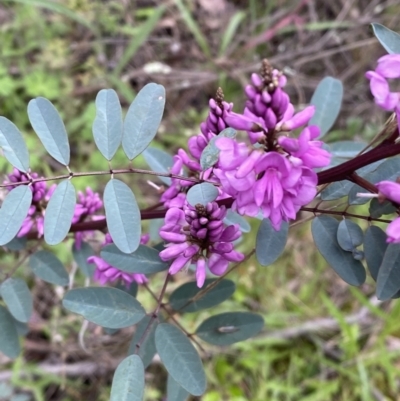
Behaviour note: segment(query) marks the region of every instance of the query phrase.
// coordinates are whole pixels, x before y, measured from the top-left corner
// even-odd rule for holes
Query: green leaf
[[[321,192],[321,199],[326,201],[339,199],[347,195],[354,184],[350,181],[338,181],[340,182],[335,182],[330,184],[327,188],[322,191]]]
[[[155,331],[157,327],[158,323],[152,316],[145,316],[137,325],[128,350],[128,355],[134,354],[136,350],[136,344],[143,339],[142,337],[146,330],[150,322],[152,323],[149,331],[146,336],[141,343],[138,354],[142,361],[145,368],[150,365],[156,352],[155,339]]]
[[[343,250],[351,252],[363,243],[363,232],[359,225],[348,219],[344,219],[339,223],[338,227],[337,236],[337,240],[339,245]]]
[[[275,231],[269,219],[263,219],[260,225],[257,233],[256,244],[256,257],[259,263],[263,266],[267,266],[275,262],[282,253],[285,247],[287,241],[288,235],[289,226],[287,222],[282,222],[280,231]]]
[[[200,163],[203,170],[205,170],[215,165],[219,158],[220,149],[216,147],[215,142],[218,138],[224,137],[233,138],[236,136],[236,131],[232,128],[228,127],[222,131],[216,136],[212,138],[206,147],[204,148],[200,158]]]
[[[26,145],[22,135],[18,129],[15,124],[14,124],[6,118],[1,116],[0,119],[0,146],[3,150],[3,154],[7,161],[20,171],[27,173],[29,169],[29,153]]]
[[[136,298],[138,291],[138,283],[134,281],[127,286],[126,284],[120,281],[115,284],[115,288],[119,289],[123,291]]]
[[[94,140],[98,148],[104,157],[108,160],[112,159],[121,143],[122,139],[123,128],[122,111],[119,99],[117,93],[111,89],[103,89],[97,94],[96,101],[96,115],[92,129]]]
[[[2,203],[0,211],[0,246],[6,245],[8,243],[17,235],[27,215],[32,202],[32,191],[27,185],[21,185],[16,187],[7,194]]]
[[[358,260],[354,259],[352,253],[343,250],[339,245],[337,241],[337,234],[339,223],[336,219],[328,216],[317,216],[312,223],[312,233],[315,244],[322,255],[328,263],[343,280],[349,284],[358,286],[364,283],[366,278],[366,273],[362,263]]]
[[[54,254],[44,250],[42,250],[33,254],[29,259],[29,264],[34,274],[42,280],[56,285],[65,286],[69,285],[69,277],[68,273],[62,263]]]
[[[246,233],[250,232],[251,228],[251,227],[247,220],[243,217],[230,209],[228,209],[227,212],[226,216],[223,221],[227,225],[239,224],[239,228],[242,232]]]
[[[148,146],[156,135],[159,126],[163,115],[165,103],[165,90],[163,86],[154,83],[150,83],[145,86],[138,94],[130,106],[126,115],[124,123],[124,131],[122,143],[125,154],[131,160],[141,154]]]
[[[143,152],[143,156],[146,162],[153,171],[157,172],[166,173],[170,173],[170,169],[174,163],[173,157],[167,153],[159,149],[149,147]],[[171,178],[167,177],[159,176],[158,178],[167,185],[171,185]]]
[[[330,77],[325,77],[318,85],[313,95],[310,103],[315,106],[315,114],[309,122],[308,126],[315,125],[319,126],[321,133],[320,138],[324,136],[332,127],[340,111],[343,95],[343,86],[340,80]]]
[[[365,233],[364,242],[364,250],[367,266],[371,275],[375,281],[377,280],[379,269],[382,263],[388,244],[386,241],[387,237],[384,231],[380,228],[376,226],[369,226]]]
[[[171,375],[168,375],[167,386],[167,400],[170,401],[186,401],[190,395],[179,383],[175,381]]]
[[[143,401],[145,383],[144,370],[143,364],[139,356],[135,355],[132,355],[127,357],[118,365],[113,378],[110,401]]]
[[[340,141],[329,144],[331,153],[336,157],[350,159],[355,157],[367,146],[367,142],[344,141]]]
[[[0,287],[0,294],[8,307],[10,312],[15,319],[24,323],[28,322],[31,316],[33,307],[33,303],[32,296],[26,283],[24,280],[17,278],[9,278],[3,282]]]
[[[108,230],[116,246],[124,253],[132,253],[137,249],[140,243],[141,235],[141,222],[140,211],[134,195],[128,186],[120,180],[112,179],[107,184],[104,193],[104,205]]]
[[[12,251],[19,251],[25,249],[27,245],[27,238],[25,237],[14,237],[11,241],[4,245],[8,249]]]
[[[68,234],[72,221],[76,203],[76,196],[75,189],[70,180],[65,180],[58,185],[51,197],[47,207],[44,219],[44,238],[47,244],[52,245],[56,245],[62,242]]]
[[[160,323],[156,330],[155,337],[156,349],[169,374],[186,390],[192,395],[199,396],[205,392],[206,388],[206,379],[202,362],[195,348],[185,334],[175,326],[167,323]]]
[[[109,328],[121,328],[133,325],[140,321],[145,315],[145,311],[140,303],[136,299],[125,292],[115,288],[103,287],[87,287],[85,288],[73,289],[67,292],[63,300],[63,306],[67,309],[73,312],[81,315],[86,319],[101,326]]]
[[[0,305],[0,328],[1,326],[0,335],[0,351],[10,358],[14,359],[18,356],[20,352],[20,348],[17,330],[14,322],[13,318],[6,308]]]
[[[389,54],[400,54],[400,35],[393,31],[378,23],[372,23],[371,25],[373,29],[374,34],[378,40],[385,49]]]
[[[204,182],[205,183],[197,184],[191,187],[187,193],[187,197],[186,198],[189,204],[193,206],[193,208],[196,204],[200,204],[206,206],[210,202],[214,201],[218,197],[219,193],[217,188],[213,184]]]
[[[388,300],[400,290],[400,244],[394,244],[388,244],[387,248],[384,254],[382,262],[378,272],[376,283],[376,294],[379,300]]]
[[[262,329],[264,325],[264,320],[261,315],[247,312],[228,312],[212,316],[206,320],[196,329],[196,335],[203,340],[211,344],[221,346],[228,345],[245,340],[258,334]]]
[[[392,203],[388,201],[384,201],[382,202],[377,199],[378,198],[373,198],[370,203],[369,208],[369,212],[371,217],[374,218],[379,218],[383,215],[385,215],[395,213],[396,209],[396,208]]]
[[[185,283],[174,291],[171,295],[169,299],[170,306],[175,310],[183,313],[184,312],[188,313],[195,312],[215,306],[221,303],[232,296],[236,288],[234,282],[230,280],[224,279],[220,281],[211,289],[189,304],[189,301],[196,297],[198,293],[204,291],[205,288],[216,281],[216,279],[206,279],[204,286],[201,289],[197,287],[196,281]]]
[[[76,243],[73,244],[72,249],[73,258],[86,277],[91,278],[93,277],[96,268],[94,264],[87,262],[88,257],[93,256],[95,253],[92,247],[87,242],[82,242],[79,250],[76,247]]]
[[[134,252],[129,254],[121,252],[113,243],[104,247],[101,251],[101,258],[103,259],[112,266],[129,273],[153,274],[168,269],[169,265],[168,263],[162,261],[159,256],[159,252],[153,248],[143,245],[139,245],[138,249]]]
[[[48,153],[61,164],[68,165],[70,161],[70,150],[67,133],[63,122],[58,112],[52,103],[48,100],[42,97],[40,97],[31,100],[28,105],[28,115],[32,126]]]

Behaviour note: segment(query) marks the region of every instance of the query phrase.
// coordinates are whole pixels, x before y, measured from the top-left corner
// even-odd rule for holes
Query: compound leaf
[[[16,358],[20,352],[20,348],[17,330],[13,318],[6,308],[0,305],[0,328],[1,326],[0,335],[0,351],[10,358]]]
[[[135,332],[132,338],[128,353],[128,355],[134,354],[136,350],[136,344],[141,340],[143,335],[148,327],[148,326],[151,321],[151,326],[149,332],[141,343],[138,354],[142,361],[145,368],[150,365],[155,354],[156,354],[155,337],[155,331],[158,324],[156,320],[151,316],[146,316],[137,324]]]
[[[339,223],[336,219],[328,216],[317,216],[312,223],[312,234],[316,245],[319,251],[327,262],[344,281],[351,285],[360,285],[364,283],[366,278],[366,273],[362,263],[358,260],[354,259],[352,253],[343,250],[339,245],[337,241],[337,234]]]
[[[385,49],[389,54],[400,54],[400,35],[397,33],[387,28],[381,24],[377,23],[372,23],[371,25],[373,29],[374,34],[378,40]]]
[[[140,211],[134,195],[128,186],[120,180],[112,179],[107,184],[104,193],[104,205],[108,230],[116,246],[124,253],[132,253],[137,249],[140,243],[141,235],[141,226]]]
[[[62,263],[54,254],[44,250],[42,250],[33,254],[29,259],[29,264],[34,274],[42,280],[56,285],[65,286],[69,285],[69,277],[68,273]]]
[[[184,284],[175,290],[171,295],[169,299],[170,306],[175,310],[181,312],[195,312],[215,306],[221,303],[230,297],[234,292],[236,288],[234,282],[230,280],[224,279],[220,281],[211,289],[199,296],[197,294],[201,293],[207,286],[215,282],[218,279],[206,279],[203,288],[198,288],[196,281],[189,282]],[[194,302],[190,300],[195,299]]]
[[[286,244],[288,236],[288,232],[289,226],[287,222],[282,222],[281,226],[280,231],[275,231],[269,219],[263,219],[260,225],[257,233],[256,242],[256,256],[259,263],[263,266],[267,266],[271,264],[276,261],[278,257],[282,254]]]
[[[196,335],[208,343],[219,346],[230,345],[237,342],[242,341],[254,336],[260,332],[264,325],[264,320],[261,315],[247,312],[228,312],[212,316],[206,320],[196,329]]]
[[[67,309],[73,312],[81,315],[86,319],[101,326],[113,329],[127,327],[133,325],[141,320],[145,315],[145,311],[140,303],[133,297],[125,292],[115,288],[103,287],[87,287],[83,288],[73,289],[67,292],[63,300],[63,306]]]
[[[194,206],[198,204],[205,206],[210,202],[214,201],[218,197],[219,193],[217,188],[211,183],[203,182],[203,183],[192,186],[189,190],[187,194],[187,200],[190,205]]]
[[[153,171],[163,173],[170,173],[170,169],[174,163],[173,157],[169,154],[159,149],[149,147],[143,152],[143,156],[146,162]],[[168,177],[158,176],[159,179],[167,185],[171,185],[171,178]]]
[[[29,169],[29,153],[26,145],[21,133],[18,129],[15,124],[14,124],[6,118],[1,116],[0,119],[0,147],[2,148],[4,156],[10,164],[11,164],[16,168],[21,171],[27,173]]]
[[[171,375],[168,375],[167,384],[167,400],[170,401],[186,401],[190,395],[179,383],[175,381]]]
[[[339,245],[343,250],[351,252],[363,243],[363,232],[359,225],[348,219],[344,219],[339,223],[338,227],[337,236],[337,240]]]
[[[155,136],[161,121],[163,115],[165,103],[165,88],[161,85],[153,83],[149,83],[139,92],[129,108],[124,121],[124,130],[122,142],[123,148],[125,153],[130,160],[134,159],[146,149]]]
[[[371,275],[375,281],[377,280],[379,269],[382,263],[383,258],[387,248],[388,244],[386,241],[387,236],[384,231],[380,228],[376,226],[369,226],[365,233],[364,242],[364,250],[367,266]]]
[[[106,262],[115,267],[126,272],[133,273],[151,274],[166,270],[169,266],[169,264],[162,261],[159,256],[159,252],[155,249],[144,245],[139,245],[138,249],[134,252],[129,254],[121,252],[113,243],[104,247],[101,251],[101,256]]]
[[[340,111],[343,95],[343,86],[340,80],[330,77],[325,77],[318,85],[311,99],[311,105],[315,105],[315,113],[307,125],[316,125],[320,128],[321,132],[320,138],[324,136],[332,127]]]
[[[70,148],[67,133],[63,122],[58,112],[54,106],[49,100],[42,97],[39,97],[31,100],[28,105],[28,115],[32,126],[48,153],[61,164],[68,165],[70,161]]]
[[[385,300],[389,299],[394,295],[400,290],[400,244],[388,244],[388,245],[384,254],[383,259],[378,272],[376,283],[376,294],[379,300]]]
[[[15,319],[19,321],[24,323],[28,322],[32,313],[33,303],[32,296],[26,283],[24,280],[18,278],[14,278],[10,277],[1,284],[0,289],[0,293],[4,301],[8,307],[10,312]]]
[[[0,211],[0,246],[5,245],[11,241],[18,233],[27,215],[32,202],[32,191],[27,185],[20,185],[11,190],[6,196],[2,204]]]
[[[44,219],[44,240],[50,245],[56,245],[63,241],[67,235],[71,226],[72,220],[74,214],[76,202],[76,196],[75,189],[70,180],[65,180],[58,185],[51,197],[47,207]]]
[[[186,335],[177,327],[167,323],[162,323],[157,326],[155,337],[156,349],[169,374],[186,390],[192,395],[199,396],[205,392],[206,388],[206,379],[202,362],[196,350]]]
[[[93,263],[88,263],[87,260],[89,257],[94,255],[95,253],[93,249],[89,243],[82,241],[78,250],[76,242],[73,244],[72,249],[73,258],[86,277],[91,278],[93,277],[96,268]]]
[[[108,160],[112,159],[121,143],[123,130],[122,110],[117,93],[111,89],[103,89],[97,94],[96,101],[96,115],[92,129],[94,140],[98,148],[104,157]]]
[[[112,384],[110,401],[143,401],[145,383],[144,368],[142,361],[138,355],[130,355],[123,360],[118,366],[114,375]]]

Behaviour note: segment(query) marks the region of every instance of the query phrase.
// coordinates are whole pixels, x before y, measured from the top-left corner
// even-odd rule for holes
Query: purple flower
[[[96,269],[94,275],[94,279],[102,285],[119,280],[123,282],[128,288],[133,281],[139,284],[143,284],[148,282],[147,278],[144,274],[132,273],[128,273],[110,265],[100,257],[96,256],[92,256],[87,259],[87,263],[92,263],[96,265]],[[113,243],[110,235],[106,233],[105,240],[103,246]],[[141,237],[141,244],[146,244],[149,240],[149,236],[150,235],[146,234]]]
[[[388,237],[387,240],[388,243],[400,243],[400,218],[398,217],[389,224],[386,229],[386,233]]]
[[[170,208],[166,213],[164,226],[160,229],[160,237],[168,242],[165,249],[160,252],[160,258],[164,261],[172,261],[169,271],[170,274],[175,274],[192,263],[196,265],[196,278],[198,287],[201,288],[205,282],[207,264],[210,271],[216,275],[222,275],[226,270],[230,261],[238,262],[244,259],[244,255],[234,250],[232,242],[239,238],[241,234],[238,225],[232,225],[225,227],[222,220],[226,215],[225,207],[219,207],[216,202],[211,202],[204,206],[199,204],[193,207],[186,202],[182,208]]]
[[[298,139],[290,138],[282,136],[278,137],[278,142],[286,152],[287,152],[293,157],[300,160],[300,163],[293,159],[290,160],[295,164],[301,164],[310,168],[324,167],[329,165],[331,157],[330,153],[322,148],[323,142],[321,141],[314,141],[313,139],[317,138],[320,134],[319,126],[311,126],[303,129]]]
[[[376,104],[386,110],[391,111],[395,111],[399,125],[400,123],[400,92],[394,92],[390,91],[390,87],[387,79],[400,78],[399,66],[400,66],[400,54],[388,54],[378,59],[378,65],[375,71],[369,71],[365,74],[366,78],[370,80],[370,88]]]
[[[379,194],[382,195],[390,200],[399,204],[400,204],[400,184],[395,182],[389,181],[382,181],[376,184],[375,184],[379,191]]]
[[[203,135],[208,144],[212,137],[219,134],[222,131],[229,126],[226,121],[225,118],[226,113],[231,111],[233,107],[233,103],[228,103],[224,101],[224,96],[221,88],[218,88],[215,99],[210,99],[209,104],[210,109],[206,121],[200,124],[200,128]]]
[[[87,187],[86,189],[86,193],[79,191],[78,194],[78,201],[75,207],[72,223],[76,223],[90,220],[94,221],[99,219],[104,218],[104,215],[93,215],[104,206],[102,202],[98,193],[93,192],[91,188]],[[83,232],[76,232],[74,236],[75,236],[75,247],[79,250],[83,241],[85,237],[94,235],[94,231],[87,231]]]
[[[296,129],[308,123],[313,116],[315,112],[315,106],[312,105],[307,107],[301,111],[295,114],[291,117],[287,119],[283,119],[281,123],[276,126],[277,130],[284,131],[291,131]]]

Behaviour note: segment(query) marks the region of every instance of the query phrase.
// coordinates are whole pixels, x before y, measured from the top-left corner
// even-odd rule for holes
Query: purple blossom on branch
[[[234,250],[233,242],[242,235],[237,225],[224,226],[223,220],[226,215],[226,210],[224,206],[220,206],[215,202],[210,202],[205,206],[198,204],[194,207],[185,202],[183,208],[170,208],[166,213],[164,226],[160,228],[160,236],[167,242],[166,249],[160,252],[160,258],[164,261],[172,261],[169,271],[170,274],[175,274],[191,264],[196,264],[196,278],[198,287],[202,287],[206,277],[206,267],[215,275],[222,275],[227,269],[229,262],[238,262],[244,259],[244,254]]]
[[[104,218],[104,215],[93,215],[103,207],[103,203],[100,198],[100,194],[93,192],[91,188],[87,187],[85,193],[78,191],[78,200],[75,209],[73,218],[71,223],[76,223],[91,220],[93,221]],[[94,235],[94,231],[86,231],[82,232],[75,232],[75,247],[79,250],[81,246],[82,242],[85,237]]]
[[[190,155],[183,149],[178,149],[178,154],[174,156],[174,163],[170,171],[173,175],[184,175],[184,168],[188,171],[190,176],[197,177],[201,177],[205,179],[213,179],[211,171],[203,172],[200,163],[200,158],[203,151],[210,141],[223,130],[230,126],[225,118],[231,111],[233,107],[233,103],[228,103],[224,101],[224,96],[221,88],[218,88],[215,99],[210,99],[209,104],[210,109],[207,119],[200,124],[201,133],[188,139],[188,147]],[[182,180],[176,178],[172,178],[170,187],[163,192],[161,196],[161,200],[166,208],[175,207],[183,208],[185,197],[179,196],[182,192],[186,192],[194,183],[190,181]]]
[[[395,111],[397,118],[398,124],[400,124],[400,92],[391,91],[388,79],[400,78],[400,54],[388,54],[378,59],[378,64],[375,71],[369,71],[365,74],[366,78],[370,80],[370,89],[376,104],[385,110],[390,111]]]
[[[269,218],[275,230],[280,230],[281,222],[294,219],[300,208],[310,202],[316,196],[317,176],[312,169],[329,165],[331,156],[326,150],[322,149],[322,142],[314,140],[320,135],[319,127],[313,126],[304,128],[297,139],[282,134],[307,124],[314,114],[315,108],[311,106],[296,114],[287,94],[283,90],[287,78],[271,67],[268,61],[264,59],[261,75],[253,74],[251,79],[253,83],[245,88],[248,99],[243,115],[227,111],[224,118],[234,128],[247,130],[251,144],[259,143],[259,147],[255,149],[232,138],[218,138],[215,143],[220,150],[218,162],[213,170],[221,185],[220,189],[233,198],[232,208],[243,215],[256,216],[261,213],[264,218]]]

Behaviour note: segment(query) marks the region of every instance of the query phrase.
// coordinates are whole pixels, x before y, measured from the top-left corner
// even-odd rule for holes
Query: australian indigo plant
[[[400,93],[390,91],[389,79],[400,78],[400,56],[391,50],[399,47],[399,38],[383,26],[375,34],[390,54],[379,59],[375,70],[366,73],[375,103],[395,116],[371,144],[343,142],[326,145],[321,140],[334,123],[340,108],[342,89],[341,81],[328,77],[320,83],[308,107],[296,112],[285,89],[286,77],[264,59],[260,74],[254,73],[245,89],[247,99],[243,112],[234,112],[234,105],[225,101],[222,89],[210,100],[208,117],[200,126],[200,133],[188,139],[187,150],[180,148],[173,157],[156,148],[148,147],[156,135],[164,111],[165,91],[161,85],[148,84],[138,93],[123,121],[118,95],[112,90],[101,90],[96,99],[96,117],[93,124],[94,142],[110,164],[104,172],[75,172],[70,170],[70,149],[64,124],[54,106],[44,98],[32,99],[28,106],[28,115],[32,126],[49,154],[67,170],[67,174],[55,177],[43,177],[29,168],[29,154],[22,135],[12,122],[0,116],[0,144],[4,156],[14,169],[2,183],[3,202],[0,211],[0,246],[19,252],[29,246],[29,264],[34,274],[45,281],[68,288],[63,300],[65,309],[81,315],[89,321],[109,329],[116,329],[137,325],[129,353],[115,371],[110,400],[143,399],[144,371],[157,352],[169,375],[167,396],[169,401],[179,393],[182,400],[190,394],[198,396],[206,391],[206,380],[200,356],[192,342],[202,351],[200,340],[215,345],[227,345],[250,338],[263,330],[263,318],[255,313],[233,312],[214,315],[203,322],[194,333],[189,333],[179,321],[179,314],[198,311],[221,303],[233,294],[236,285],[225,277],[254,253],[262,266],[272,264],[284,250],[290,225],[301,211],[311,212],[313,237],[317,248],[337,274],[350,285],[361,285],[366,279],[365,262],[376,284],[378,298],[384,300],[398,297],[400,293],[400,182],[400,145],[399,141]],[[3,274],[0,289],[0,350],[12,359],[20,353],[16,322],[28,323],[32,310],[32,298],[27,285],[22,279],[13,277],[15,268]],[[129,174],[151,174],[163,180],[163,186],[156,186],[161,199],[157,205],[140,210],[130,187],[117,177]],[[77,288],[59,259],[51,252],[38,249],[43,240],[49,245],[61,244],[67,236],[74,237],[73,254],[76,262],[93,285]],[[110,162],[121,144],[130,162],[142,153],[153,171],[112,167]],[[111,175],[102,196],[90,188],[76,195],[73,180],[91,175]],[[369,215],[359,215],[321,207],[322,202],[347,197],[349,205],[370,202]],[[251,230],[245,217],[261,219],[253,251],[246,255],[236,249],[242,233]],[[150,292],[158,303],[154,311],[146,311],[132,293],[132,286],[138,286]],[[160,244],[151,243],[149,233],[141,233],[141,220],[164,219],[159,230]],[[196,278],[173,291],[165,301],[170,277],[181,271]],[[155,295],[147,285],[156,272],[165,276],[161,294]],[[100,236],[103,242],[99,255],[90,247],[89,241]],[[365,233],[352,217],[367,220],[370,224]],[[373,222],[388,223],[386,233]]]

